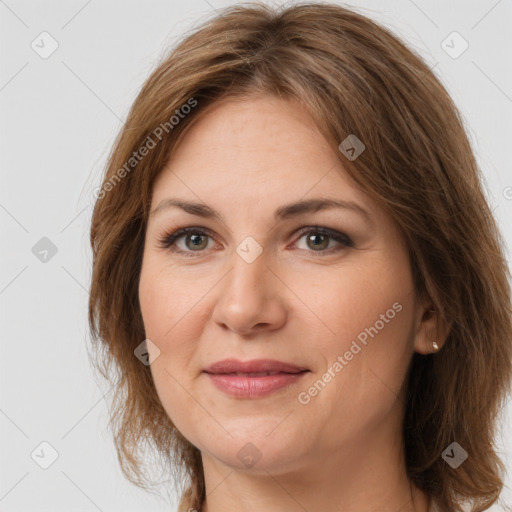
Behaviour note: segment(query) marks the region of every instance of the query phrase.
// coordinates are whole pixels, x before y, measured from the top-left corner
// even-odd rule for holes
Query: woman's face
[[[413,352],[429,352],[422,306],[416,302],[407,251],[390,218],[345,174],[338,154],[330,148],[307,114],[297,106],[268,96],[256,99],[220,102],[192,127],[154,184],[151,215],[147,227],[139,289],[139,296],[150,356],[152,374],[159,397],[172,422],[191,443],[201,450],[204,463],[276,473],[288,471],[374,449],[401,441],[404,381]],[[257,367],[281,372],[273,376],[233,375],[237,368],[219,368],[217,376],[205,372],[213,363],[228,359],[245,361],[271,359],[298,367]],[[166,235],[189,226],[192,230],[165,247]],[[310,202],[336,201],[346,206],[315,207]],[[172,206],[169,200],[202,205],[198,207]]]

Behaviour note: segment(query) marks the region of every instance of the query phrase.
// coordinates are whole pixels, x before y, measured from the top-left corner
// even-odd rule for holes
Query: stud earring
[[[434,351],[437,351],[439,348],[438,343],[434,341],[432,345],[433,345]],[[436,313],[436,309],[432,309],[427,312],[433,313]]]

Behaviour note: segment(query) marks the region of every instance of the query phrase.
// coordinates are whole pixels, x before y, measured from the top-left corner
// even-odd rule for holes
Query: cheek
[[[404,262],[397,258],[386,259],[381,256],[378,261],[369,259],[363,264],[351,266],[349,271],[342,269],[328,279],[305,279],[297,290],[298,295],[308,292],[306,303],[315,314],[307,327],[309,334],[309,346],[315,345],[315,352],[322,355],[322,367],[317,370],[324,375],[329,389],[317,402],[328,409],[336,403],[349,403],[356,408],[365,403],[381,403],[384,408],[391,404],[403,383],[412,352],[412,333],[414,306],[411,279]],[[324,374],[329,370],[337,376],[333,378]],[[327,413],[339,414],[334,410]]]
[[[143,262],[139,284],[139,300],[146,333],[149,338],[153,337],[165,344],[167,339],[172,337],[174,331],[182,327],[181,319],[186,320],[186,316],[192,312],[194,302],[197,302],[193,286],[188,287],[188,283],[183,281],[177,273],[172,273],[170,269],[157,258],[149,256]]]
[[[197,288],[183,288],[187,286],[175,273],[171,275],[169,269],[160,262],[148,258],[144,261],[138,288],[140,306],[143,319],[146,337],[154,343],[153,348],[149,343],[148,348],[152,362],[150,367],[157,394],[167,414],[179,430],[183,429],[187,431],[190,427],[187,412],[190,408],[191,394],[188,386],[192,377],[190,362],[196,350],[196,342],[199,338],[198,329],[199,323],[189,320],[198,316],[194,306],[198,301],[196,294]]]
[[[382,279],[372,287],[355,277],[343,280],[344,288],[337,286],[329,289],[339,300],[323,301],[322,318],[333,332],[323,336],[315,335],[314,323],[309,328],[309,351],[321,355],[322,364],[301,389],[300,397],[298,410],[324,430],[326,439],[331,439],[334,448],[350,439],[360,436],[371,435],[399,402],[398,397],[405,378],[412,351],[410,340],[413,308],[407,290],[392,286]]]
[[[381,252],[373,257],[357,258],[340,268],[314,273],[302,273],[300,277],[289,275],[289,280],[293,282],[293,291],[306,307],[301,307],[308,319],[309,328],[320,334],[319,338],[325,340],[327,346],[335,347],[341,342],[354,339],[361,334],[361,342],[364,340],[366,330],[376,326],[380,334],[386,332],[392,337],[398,336],[404,326],[403,319],[410,314],[412,282],[406,266],[401,266],[401,259],[391,257],[385,258]]]
[[[188,321],[194,310],[185,302],[180,301],[174,288],[164,281],[158,280],[147,284],[141,281],[140,292],[140,302],[146,337],[154,343],[153,348],[157,357],[153,357],[151,366],[156,384],[162,379],[166,380],[172,375],[181,380],[195,349],[195,342],[198,338],[198,334],[194,330],[197,323]]]

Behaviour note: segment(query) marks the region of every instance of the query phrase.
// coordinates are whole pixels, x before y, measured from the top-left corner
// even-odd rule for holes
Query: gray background
[[[1,363],[0,424],[0,511],[168,511],[174,509],[123,480],[106,424],[105,388],[93,378],[86,352],[88,333],[86,316],[91,256],[87,237],[94,196],[109,150],[133,99],[158,60],[183,33],[214,10],[233,3],[219,0],[161,1],[80,0],[44,2],[0,0],[0,130],[1,159],[0,222],[3,247],[0,264]],[[512,243],[512,172],[509,153],[512,136],[512,70],[510,62],[512,18],[512,0],[453,1],[365,0],[349,4],[390,28],[421,53],[449,90],[463,114],[476,154],[486,177],[488,196],[510,249]],[[511,432],[512,404],[504,411],[499,449],[508,465],[507,487],[511,484],[512,455]],[[469,43],[469,49],[454,59],[440,45],[455,30]],[[39,52],[51,50],[51,40],[41,32],[47,31],[58,44],[58,49],[45,59],[30,46],[39,44]],[[51,449],[39,444],[46,441],[58,452],[58,459],[45,470],[39,465],[51,462]],[[454,53],[460,51],[462,41],[447,39]],[[502,502],[512,504],[509,488],[502,493]]]

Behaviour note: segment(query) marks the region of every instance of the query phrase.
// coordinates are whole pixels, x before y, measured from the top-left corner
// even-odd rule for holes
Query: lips
[[[204,370],[208,374],[232,374],[257,377],[262,376],[274,375],[280,373],[296,374],[305,371],[309,371],[307,368],[293,364],[276,360],[268,359],[257,359],[244,362],[234,359],[226,359],[214,363]]]
[[[289,388],[299,381],[310,370],[300,366],[275,360],[263,359],[242,362],[235,359],[226,359],[213,364],[204,371],[211,382],[220,390],[226,394],[239,399],[253,399],[265,397],[275,392]]]

